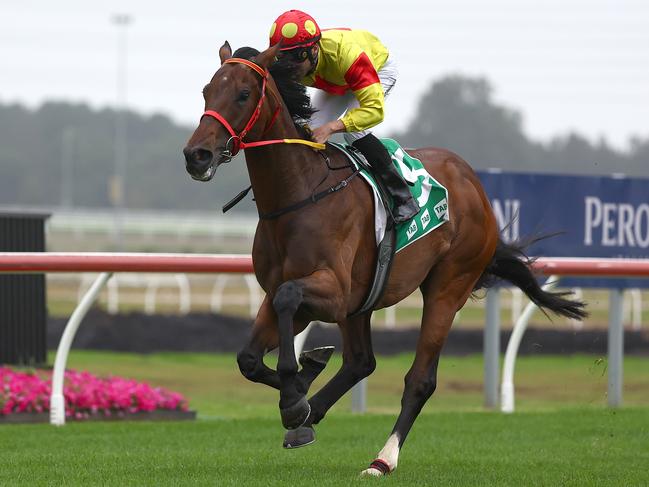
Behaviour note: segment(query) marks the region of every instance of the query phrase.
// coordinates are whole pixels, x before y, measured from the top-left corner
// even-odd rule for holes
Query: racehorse
[[[354,315],[362,304],[372,281],[377,251],[375,240],[373,198],[368,185],[356,177],[343,152],[330,145],[320,151],[308,146],[308,133],[298,124],[312,114],[305,89],[299,83],[272,75],[279,44],[260,53],[250,48],[239,48],[234,57],[227,41],[219,50],[221,65],[204,89],[205,112],[184,150],[187,171],[194,179],[205,181],[212,179],[218,166],[230,160],[242,147],[259,216],[252,252],[255,275],[266,294],[253,325],[250,340],[236,358],[242,374],[251,381],[263,383],[279,390],[279,409],[286,432],[284,447],[298,447],[315,441],[314,427],[350,387],[373,372],[376,364],[372,349],[370,323],[372,311]],[[545,292],[540,288],[521,245],[503,243],[488,199],[475,173],[465,161],[450,151],[434,148],[408,150],[448,191],[450,221],[396,253],[386,288],[375,309],[392,306],[419,288],[423,297],[423,313],[414,362],[406,375],[400,413],[385,445],[363,474],[384,475],[396,469],[399,452],[420,410],[435,390],[439,356],[456,314],[475,291],[490,286],[502,278],[521,288],[532,301],[555,314],[581,319],[586,315],[583,303],[569,299],[565,294]],[[304,353],[297,364],[293,338],[313,320],[338,323],[343,338],[342,366],[329,382],[307,400],[308,387],[327,362],[332,350],[327,347]],[[276,371],[263,364],[264,354],[280,347]]]

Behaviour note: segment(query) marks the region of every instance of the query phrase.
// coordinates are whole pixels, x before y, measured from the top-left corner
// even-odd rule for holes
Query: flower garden
[[[65,374],[64,391],[67,418],[77,420],[93,419],[126,418],[139,414],[160,411],[174,411],[182,413],[188,411],[188,402],[182,395],[162,388],[153,387],[146,383],[114,376],[99,378],[87,372],[78,372],[69,369]],[[50,408],[51,382],[51,371],[19,372],[6,367],[0,367],[0,420],[15,415],[48,413]]]

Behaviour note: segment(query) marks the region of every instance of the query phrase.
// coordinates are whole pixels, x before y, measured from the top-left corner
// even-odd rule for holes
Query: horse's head
[[[238,151],[243,137],[250,131],[257,131],[259,126],[264,126],[263,119],[268,111],[268,105],[263,103],[264,91],[268,75],[268,68],[273,61],[279,49],[278,45],[270,48],[253,58],[254,63],[232,57],[232,51],[227,40],[219,51],[221,66],[203,90],[205,105],[205,113],[183,151],[186,162],[186,170],[195,180],[208,181],[212,178],[217,167],[224,162],[228,162]]]

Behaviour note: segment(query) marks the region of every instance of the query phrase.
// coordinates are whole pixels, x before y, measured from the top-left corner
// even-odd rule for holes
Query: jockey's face
[[[316,45],[309,47],[290,50],[282,53],[281,58],[287,59],[294,67],[296,79],[300,80],[313,71],[317,62],[318,48],[317,43]],[[311,63],[311,59],[314,59],[315,63]],[[311,56],[309,56],[309,51],[311,51]]]

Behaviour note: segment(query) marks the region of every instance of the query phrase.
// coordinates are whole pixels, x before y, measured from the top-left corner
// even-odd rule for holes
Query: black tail
[[[484,288],[488,288],[494,285],[500,280],[508,281],[522,290],[529,298],[533,302],[541,308],[566,317],[581,320],[589,314],[584,309],[586,303],[576,300],[566,299],[572,292],[548,292],[541,289],[532,271],[531,265],[534,261],[526,255],[525,250],[528,245],[538,240],[538,238],[526,243],[507,244],[499,239],[494,256],[475,286],[474,291]]]

